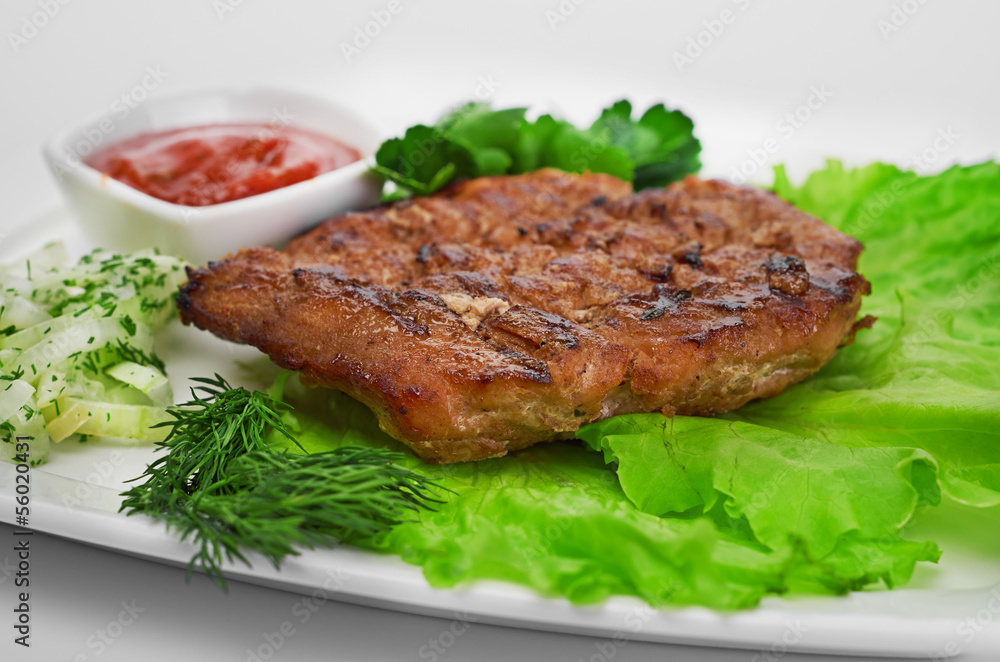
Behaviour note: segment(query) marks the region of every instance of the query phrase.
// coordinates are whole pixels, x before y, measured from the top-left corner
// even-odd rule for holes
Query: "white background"
[[[751,178],[768,183],[770,165],[787,161],[801,175],[833,155],[857,165],[879,158],[904,165],[929,150],[941,130],[957,138],[934,158],[931,169],[996,157],[999,146],[1000,3],[981,2],[722,0],[698,3],[555,0],[491,2],[398,0],[402,10],[358,53],[347,59],[342,48],[389,2],[283,2],[260,0],[174,0],[170,2],[3,0],[0,21],[0,236],[62,203],[42,162],[39,145],[55,130],[103,110],[142,83],[149,67],[164,75],[154,95],[221,86],[278,85],[326,94],[348,103],[388,132],[435,118],[443,108],[486,94],[498,105],[524,105],[587,122],[607,103],[626,96],[640,107],[662,100],[691,114],[704,143],[705,173],[724,176],[772,137],[779,149]],[[8,618],[0,615],[1,659],[66,660],[210,660],[241,662],[288,618],[297,596],[236,583],[226,595],[200,577],[185,585],[181,571],[46,537],[36,537],[32,570],[35,655],[27,657],[9,647]],[[447,621],[329,603],[283,645],[275,659],[418,660],[420,647],[450,626]],[[445,660],[591,660],[598,640],[475,625],[448,650]],[[751,660],[754,652],[726,652],[633,643],[616,651],[615,660]],[[101,654],[87,641],[133,600],[146,611]],[[815,86],[833,95],[789,138],[775,124],[806,101]],[[8,613],[10,582],[0,579],[2,613]],[[44,21],[38,14],[47,3],[59,11]],[[1,526],[0,540],[11,539],[9,527]],[[728,9],[729,25],[715,22]],[[692,59],[679,65],[675,53]],[[701,53],[690,42],[701,38]]]

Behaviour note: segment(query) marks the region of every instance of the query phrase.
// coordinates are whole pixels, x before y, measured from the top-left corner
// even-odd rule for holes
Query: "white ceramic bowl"
[[[379,133],[365,121],[334,102],[307,94],[269,89],[250,89],[201,92],[146,100],[132,108],[117,101],[108,112],[55,134],[44,147],[45,159],[71,205],[84,231],[100,246],[121,252],[151,247],[202,264],[244,247],[279,243],[338,212],[368,207],[379,201],[380,181],[368,171],[371,158],[381,141]],[[216,123],[289,124],[326,134],[360,150],[363,160],[287,187],[222,204],[198,207],[178,205],[149,196],[82,163],[82,159],[111,144],[143,133]]]

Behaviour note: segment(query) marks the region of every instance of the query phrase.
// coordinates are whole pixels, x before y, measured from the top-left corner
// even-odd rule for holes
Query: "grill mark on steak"
[[[647,411],[707,415],[731,410],[753,399],[772,396],[816,371],[864,324],[854,322],[869,283],[855,271],[861,244],[761,190],[692,178],[667,188],[631,193],[629,185],[606,175],[574,175],[547,170],[521,176],[482,178],[452,185],[441,194],[335,217],[290,242],[286,250],[248,249],[201,269],[191,269],[177,300],[182,319],[225,338],[257,346],[281,365],[300,371],[306,380],[350,393],[373,409],[382,428],[429,462],[454,462],[496,456],[539,442],[568,435],[585,423],[616,414]]]
[[[416,336],[427,336],[430,332],[427,326],[404,314],[407,309],[406,302],[400,294],[379,286],[362,283],[346,277],[338,268],[294,268],[291,275],[299,282],[306,283],[317,289],[319,293],[329,293],[327,280],[338,286],[335,296],[346,296],[353,297],[383,312],[403,330]]]
[[[655,302],[644,310],[641,316],[641,320],[648,321],[653,320],[660,317],[668,311],[676,312],[680,303],[692,299],[692,292],[689,290],[670,287],[656,286],[653,293],[657,297]]]

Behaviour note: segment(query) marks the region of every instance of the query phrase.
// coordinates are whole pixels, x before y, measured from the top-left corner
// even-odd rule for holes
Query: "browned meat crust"
[[[336,217],[291,242],[285,251],[248,249],[190,273],[178,301],[182,319],[227,339],[256,346],[285,368],[300,371],[309,381],[345,391],[373,408],[383,429],[432,463],[489,458],[571,433],[583,424],[621,413],[714,414],[734,409],[753,399],[772,396],[821,368],[850,333],[868,282],[855,271],[861,244],[764,191],[691,178],[670,187],[631,194],[629,185],[606,175],[572,175],[550,170],[522,176],[483,178],[454,185],[439,195]]]

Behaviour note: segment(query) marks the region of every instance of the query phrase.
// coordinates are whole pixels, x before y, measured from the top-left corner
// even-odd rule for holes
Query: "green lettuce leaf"
[[[818,558],[832,552],[842,535],[853,530],[870,539],[900,530],[919,506],[940,504],[940,492],[934,478],[937,467],[928,452],[912,449],[852,449],[815,441],[767,427],[720,419],[685,417],[668,418],[660,414],[618,416],[586,427],[578,436],[617,464],[622,489],[641,511],[657,515],[710,511],[720,504],[729,518],[744,518],[752,533],[752,538],[775,550],[797,542]]]
[[[732,417],[851,448],[909,448],[925,450],[936,460],[941,487],[948,496],[966,504],[985,507],[1000,503],[1000,272],[1000,165],[990,163],[950,169],[936,176],[920,177],[882,164],[847,172],[835,161],[796,189],[779,169],[775,191],[801,208],[860,238],[866,245],[859,267],[874,286],[861,312],[880,317],[872,331],[858,334],[855,345],[840,353],[822,373],[775,399],[759,402],[733,413]]]
[[[410,455],[407,465],[432,477],[450,491],[435,512],[416,513],[414,521],[401,523],[386,535],[366,544],[372,549],[395,554],[422,568],[432,586],[451,587],[482,579],[497,579],[528,585],[544,595],[565,597],[576,603],[595,603],[614,595],[636,595],[652,605],[704,605],[723,610],[752,607],[768,593],[840,594],[880,580],[891,586],[907,582],[917,561],[935,561],[939,553],[933,544],[906,541],[892,532],[869,538],[861,531],[847,531],[833,541],[830,549],[819,553],[794,540],[772,550],[755,539],[744,518],[725,511],[720,500],[709,513],[689,512],[677,517],[659,517],[641,511],[627,499],[616,477],[599,456],[571,443],[540,445],[508,457],[483,462],[441,466],[425,465]],[[313,452],[353,444],[406,450],[382,432],[369,409],[342,394],[303,390],[292,383],[284,397],[297,408],[286,420],[307,451]]]

